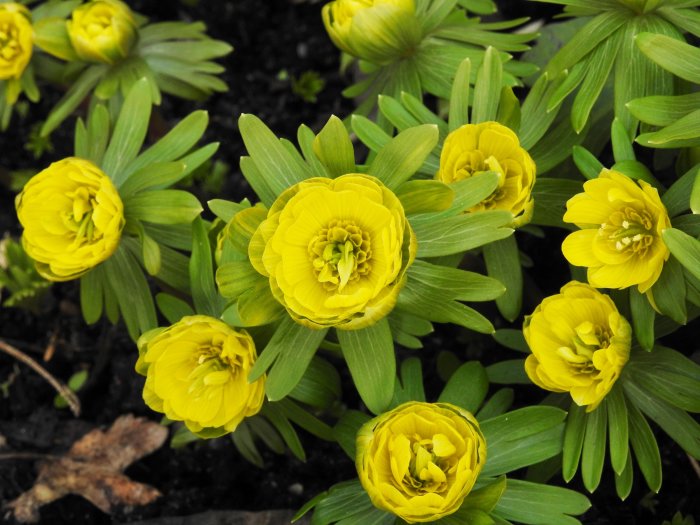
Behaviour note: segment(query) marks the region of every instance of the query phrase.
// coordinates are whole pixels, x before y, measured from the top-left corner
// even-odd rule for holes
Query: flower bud
[[[409,523],[432,522],[457,511],[472,488],[486,460],[486,441],[473,414],[454,405],[442,403],[408,402],[367,422],[359,431],[357,437],[356,466],[360,481],[375,506],[392,513]]]
[[[122,200],[109,177],[90,161],[74,157],[70,157],[54,163],[30,179],[15,200],[18,218],[24,228],[22,243],[25,250],[36,262],[37,270],[44,278],[54,281],[65,281],[77,278],[111,256],[118,246],[122,229],[125,223]]]
[[[541,388],[555,392],[569,392],[574,402],[580,406],[586,406],[589,412],[596,408],[612,388],[629,358],[631,342],[631,328],[626,319],[620,315],[612,299],[587,284],[573,281],[561,288],[560,294],[545,298],[530,316],[526,316],[523,328],[524,336],[532,353],[526,360],[525,367],[527,374],[533,382]]]
[[[378,65],[386,65],[403,57],[412,56],[421,39],[421,28],[415,13],[414,0],[335,0],[323,6],[322,15],[325,27],[331,39],[338,48],[351,55]]]
[[[68,34],[73,48],[80,59],[90,62],[98,62],[113,64],[127,57],[137,36],[137,25],[133,14],[126,4],[118,0],[93,0],[80,6],[73,11],[71,20],[66,22]]]
[[[0,80],[20,79],[32,56],[33,36],[33,30],[30,21],[30,13],[26,7],[18,3],[11,2],[0,4]]]

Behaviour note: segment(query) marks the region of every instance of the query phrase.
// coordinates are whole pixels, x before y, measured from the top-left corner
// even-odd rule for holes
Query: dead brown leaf
[[[160,496],[160,492],[151,486],[135,482],[122,473],[130,464],[161,447],[167,437],[168,429],[156,423],[129,415],[118,418],[107,431],[93,430],[74,443],[70,450],[63,456],[43,461],[40,465],[38,477],[33,487],[8,504],[16,519],[24,523],[36,523],[39,518],[39,507],[70,494],[80,495],[106,513],[110,513],[113,506],[131,506],[148,504]]]

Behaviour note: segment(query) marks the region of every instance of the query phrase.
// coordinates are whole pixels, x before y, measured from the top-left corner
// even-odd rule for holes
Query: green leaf
[[[126,165],[123,171],[127,178],[133,173],[155,163],[171,162],[182,158],[201,138],[208,124],[208,113],[202,110],[193,112],[183,119],[171,130],[154,144]]]
[[[419,282],[431,289],[430,293],[438,298],[450,299],[464,301],[489,301],[503,294],[503,286],[496,280],[477,273],[433,264],[420,260],[415,260],[408,270],[408,280],[412,282]]]
[[[360,330],[337,330],[337,335],[343,354],[351,373],[355,385],[364,403],[373,413],[378,414],[382,412],[388,407],[393,395],[396,370],[396,363],[391,333],[387,319],[383,319],[368,327]]]
[[[271,130],[256,116],[249,114],[242,114],[238,122],[241,135],[246,146],[248,152],[258,171],[256,175],[263,178],[275,197],[289,187],[312,176],[310,170],[306,164],[299,164],[294,157],[281,143]],[[253,173],[243,173],[255,189],[256,185],[250,178]],[[264,201],[267,206],[272,203]]]
[[[324,359],[315,356],[311,361],[300,381],[290,393],[289,396],[305,404],[320,408],[326,408],[331,406],[340,396],[340,377],[334,366]]]
[[[471,62],[469,58],[465,58],[460,64],[456,72],[452,87],[449,110],[449,131],[453,131],[461,126],[469,123],[469,106],[470,86]]]
[[[501,314],[509,321],[513,322],[520,313],[522,302],[523,279],[518,246],[514,236],[510,236],[498,241],[487,244],[483,247],[483,254],[489,276],[499,280],[506,288],[506,292],[495,300]]]
[[[157,326],[157,322],[155,308],[148,284],[135,258],[127,249],[123,241],[120,246],[108,260],[103,263],[105,279],[111,284],[110,289],[114,295],[130,336],[134,341],[143,333]]]
[[[554,456],[562,451],[562,443],[563,421],[566,413],[558,408],[545,406],[531,406],[506,413],[500,416],[481,422],[481,428],[489,447],[489,458],[482,472],[481,476],[495,476],[509,472],[513,470],[534,464]]]
[[[353,480],[334,485],[328,492],[326,496],[317,503],[314,512],[313,521],[314,525],[327,525],[349,519],[358,515],[362,515],[366,519],[365,513],[372,511],[383,512],[375,508],[372,504],[366,492],[360,484],[359,480]],[[395,520],[394,514],[382,513],[391,518],[392,521]],[[369,520],[364,522],[368,525],[379,525],[375,522],[370,522]]]
[[[475,124],[488,121],[492,121],[496,119],[501,92],[503,71],[501,61],[497,50],[490,45],[486,50],[483,62],[477,73],[476,83],[475,84],[471,123]]]
[[[658,493],[661,486],[662,478],[662,471],[661,460],[657,443],[651,430],[646,420],[638,410],[633,403],[627,406],[628,410],[629,426],[629,438],[641,471],[650,489]],[[627,393],[627,385],[625,385],[625,390]]]
[[[169,162],[165,163],[157,163],[151,164],[133,173],[131,177],[121,186],[119,193],[123,200],[127,200],[132,195],[144,190],[162,188],[169,186],[180,180],[184,176],[185,168],[185,164],[181,162]]]
[[[248,260],[225,263],[216,270],[216,281],[220,294],[227,299],[236,299],[242,294],[258,284],[259,281],[264,279],[252,266]]]
[[[493,512],[497,516],[520,523],[556,525],[575,525],[581,523],[577,520],[570,517],[582,514],[592,505],[584,495],[569,489],[512,479],[508,479],[506,489],[496,506]]]
[[[103,104],[96,104],[89,113],[87,124],[87,141],[85,154],[84,158],[92,161],[97,165],[101,165],[110,137],[110,121],[109,112]]]
[[[378,178],[390,189],[394,189],[407,180],[416,173],[437,143],[439,135],[437,126],[427,124],[408,129],[400,133],[380,150],[368,170],[368,174]]]
[[[248,381],[252,382],[261,377],[280,355],[282,351],[288,348],[317,349],[327,331],[312,330],[296,323],[289,316],[285,316],[279,324],[272,337],[258,357],[249,374]],[[295,387],[291,385],[290,389]]]
[[[660,313],[669,317],[679,324],[684,325],[687,321],[687,314],[685,301],[686,297],[686,285],[682,266],[675,257],[670,257],[664,264],[661,274],[650,290],[657,308]]]
[[[628,447],[627,454],[627,458],[624,469],[620,475],[616,473],[614,474],[615,478],[615,485],[618,496],[621,500],[625,500],[631,492],[633,480],[633,470],[634,470],[631,452]]]
[[[696,174],[691,193],[690,200],[690,207],[693,214],[700,214],[700,173]]]
[[[128,219],[135,219],[156,224],[169,224],[190,223],[200,214],[203,209],[195,196],[188,192],[181,190],[151,190],[132,195],[124,200],[125,215]]]
[[[315,154],[327,170],[328,176],[334,178],[344,174],[352,173],[356,172],[354,150],[346,129],[341,120],[335,116],[331,116],[329,120],[313,142],[313,150]]]
[[[581,182],[563,179],[545,178],[538,178],[533,189],[532,195],[535,201],[535,207],[532,224],[548,226],[556,226],[567,229],[575,229],[575,226],[563,222],[562,218],[566,210],[566,202],[572,197],[583,190]]]
[[[646,296],[631,288],[629,291],[630,303],[630,308],[632,315],[632,323],[636,339],[645,350],[650,351],[654,345],[655,341],[654,330],[654,321],[656,313]]]
[[[614,471],[617,475],[621,475],[626,467],[628,456],[629,447],[628,436],[628,418],[625,400],[622,389],[619,385],[615,385],[605,398],[605,404],[607,408],[608,429],[610,452],[610,460]]]
[[[478,421],[490,419],[501,415],[507,411],[513,403],[514,397],[514,391],[510,388],[502,388],[496,392],[493,396],[492,395],[475,415]]]
[[[463,408],[472,413],[476,412],[482,404],[486,396],[489,384],[485,369],[478,361],[471,361],[464,364],[453,373],[440,395],[438,402],[450,403],[459,407]]]
[[[564,434],[562,464],[562,476],[567,483],[574,477],[578,469],[579,461],[581,456],[588,417],[584,407],[580,407],[576,403],[572,402],[569,409]]]
[[[682,95],[666,96],[652,96],[634,99],[627,103],[627,107],[634,117],[646,123],[657,126],[668,126],[700,107],[700,92]]]
[[[645,133],[640,135],[636,138],[636,142],[646,147],[665,148],[669,148],[690,147],[700,145],[700,109],[698,109],[674,122],[674,123],[658,131],[651,133]]]
[[[244,458],[254,465],[260,468],[264,467],[264,461],[258,450],[251,433],[249,424],[246,420],[237,426],[235,431],[231,435],[232,440],[236,448]]]
[[[444,120],[429,109],[416,97],[408,93],[403,92],[401,95],[401,102],[411,115],[420,123],[437,125],[441,139],[443,139],[449,132],[447,123]]]
[[[469,250],[507,237],[513,234],[513,230],[510,226],[513,217],[510,212],[503,210],[489,210],[460,215],[455,217],[449,217],[441,220],[425,221],[413,218],[409,219],[418,240],[418,251],[417,255],[419,258],[444,256]]]
[[[448,185],[436,180],[410,180],[403,183],[396,189],[395,193],[401,202],[406,215],[442,211],[449,209],[454,199],[454,192]]]
[[[652,392],[645,390],[634,381],[625,381],[624,386],[626,393],[634,405],[653,420],[675,441],[689,454],[696,458],[700,458],[700,425],[689,415],[684,411],[659,398]],[[631,427],[630,436],[634,432]]]
[[[493,335],[494,339],[500,344],[505,347],[523,353],[529,354],[530,350],[525,340],[521,330],[511,329],[498,329]]]
[[[333,434],[335,439],[351,460],[355,461],[356,451],[356,437],[359,430],[370,418],[367,414],[354,410],[346,410],[341,416],[333,429]]]
[[[605,456],[606,448],[607,416],[605,401],[598,408],[588,413],[582,454],[581,459],[581,472],[584,485],[589,492],[594,492],[600,483]]]
[[[213,199],[207,202],[207,206],[218,218],[227,223],[239,212],[250,207],[250,203],[248,199],[244,199],[239,203],[229,201],[222,199]]]
[[[517,132],[520,127],[521,119],[521,109],[519,100],[515,95],[511,87],[509,86],[504,86],[501,91],[500,100],[498,104],[498,112],[495,119],[498,122]]]
[[[382,128],[362,115],[353,114],[351,118],[351,127],[361,142],[374,152],[379,151],[392,140],[391,136],[385,132]]]
[[[700,172],[700,167],[694,166],[679,178],[662,196],[662,201],[667,210],[670,217],[674,217],[689,209],[690,205],[689,196],[692,192],[694,183]]]
[[[126,98],[117,119],[113,133],[103,159],[101,167],[112,179],[118,189],[127,179],[124,169],[137,155],[145,139],[149,124],[152,104],[150,93],[147,87],[145,78],[135,83]]]
[[[396,99],[387,95],[378,95],[378,105],[379,109],[384,116],[399,132],[409,128],[421,125],[421,122],[414,116]]]
[[[80,278],[80,297],[81,309],[85,322],[90,325],[95,323],[101,317],[103,309],[103,293],[104,288],[102,282],[105,278],[102,266],[97,266]]]
[[[499,501],[507,486],[506,476],[501,476],[495,481],[485,486],[470,492],[459,509],[479,509],[485,512],[490,513]]]
[[[700,280],[700,241],[679,230],[672,228],[662,230],[662,237],[664,242],[673,255],[691,274]]]
[[[629,136],[624,126],[619,119],[615,118],[611,126],[611,138],[613,150],[613,154],[617,164],[623,161],[632,161],[636,160],[634,150]]]
[[[306,456],[303,447],[296,431],[290,422],[281,403],[266,403],[262,409],[262,413],[269,421],[279,434],[284,442],[284,443],[296,457],[305,462]]]
[[[181,299],[166,293],[160,293],[156,295],[156,303],[160,311],[170,324],[173,324],[179,321],[186,316],[194,315],[195,313],[191,306]]]
[[[197,218],[193,225],[193,241],[192,252],[189,267],[189,271],[193,303],[197,312],[206,315],[219,318],[223,309],[224,301],[217,291],[214,279],[212,254],[205,223],[201,218]]]
[[[504,384],[530,384],[531,382],[525,371],[524,359],[514,359],[512,360],[504,360],[491,365],[486,368],[489,380],[493,383]]]
[[[640,50],[650,59],[677,76],[696,84],[700,84],[700,49],[677,39],[661,34],[644,32],[637,35],[635,41]]]

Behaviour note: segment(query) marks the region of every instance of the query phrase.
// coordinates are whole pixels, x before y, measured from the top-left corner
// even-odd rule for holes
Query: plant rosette
[[[341,349],[362,399],[373,412],[380,413],[391,400],[395,370],[394,341],[409,347],[421,347],[418,337],[432,330],[431,322],[451,322],[486,334],[494,331],[490,321],[460,301],[492,300],[504,291],[496,280],[474,273],[430,262],[426,258],[457,256],[470,249],[511,235],[512,214],[505,210],[487,210],[463,213],[491,193],[498,183],[496,174],[488,173],[473,177],[456,191],[439,180],[409,180],[435,146],[439,130],[431,125],[417,127],[390,139],[368,166],[357,166],[349,135],[339,119],[332,117],[317,136],[303,125],[298,132],[302,153],[282,142],[255,116],[243,115],[238,123],[250,156],[241,159],[241,169],[262,202],[252,207],[246,202],[211,201],[210,208],[226,223],[217,242],[218,268],[216,278],[220,293],[229,302],[222,317],[235,327],[274,325],[272,336],[250,374],[251,381],[269,369],[266,391],[269,400],[280,400],[295,386],[319,346]]]
[[[451,83],[460,62],[468,57],[478,65],[483,59],[485,45],[495,46],[506,63],[505,79],[510,86],[521,85],[520,79],[538,71],[532,65],[512,60],[509,53],[528,49],[527,42],[536,37],[535,33],[515,34],[500,33],[496,31],[513,28],[523,23],[526,19],[494,23],[482,23],[479,17],[468,18],[467,11],[480,15],[496,13],[496,5],[491,1],[463,0],[458,3],[440,0],[335,0],[326,4],[322,10],[323,22],[332,41],[343,53],[344,68],[357,59],[362,79],[342,92],[345,97],[363,97],[355,113],[367,114],[374,108],[379,94],[397,97],[404,91],[417,98],[426,92],[441,98],[449,98]],[[382,126],[387,122],[379,116]]]
[[[690,455],[697,458],[700,452],[696,437],[700,434],[700,425],[687,413],[700,411],[697,392],[700,387],[700,367],[674,350],[658,346],[650,352],[632,346],[631,327],[610,298],[589,285],[573,281],[562,287],[560,294],[545,298],[530,316],[526,316],[523,331],[525,340],[532,353],[524,362],[525,371],[532,382],[545,390],[568,393],[573,400],[569,408],[563,444],[563,477],[568,482],[573,478],[580,464],[584,486],[592,493],[600,484],[607,447],[614,474],[617,493],[623,499],[629,495],[632,485],[633,467],[631,449],[650,489],[658,493],[662,477],[659,449],[646,417],[654,421]]]
[[[194,112],[153,145],[139,154],[147,132],[152,105],[146,79],[136,83],[127,96],[116,120],[112,125],[107,108],[99,103],[91,109],[86,122],[79,118],[76,128],[75,156],[57,162],[28,181],[16,200],[17,215],[23,227],[22,244],[43,277],[53,281],[81,280],[81,305],[85,321],[94,324],[104,313],[115,324],[121,315],[132,338],[156,326],[155,307],[144,271],[174,289],[188,291],[187,258],[180,250],[191,250],[191,222],[203,210],[197,199],[187,191],[167,189],[186,176],[209,158],[218,148],[216,143],[192,150],[204,132],[208,119],[205,111]]]
[[[224,92],[229,88],[217,75],[225,69],[213,61],[230,53],[233,49],[228,43],[208,38],[203,23],[164,22],[149,24],[145,18],[133,12],[126,3],[119,0],[91,0],[85,3],[72,1],[63,3],[68,9],[53,9],[35,24],[35,44],[43,51],[66,62],[62,71],[73,79],[71,87],[51,111],[41,129],[41,136],[47,136],[67,118],[90,92],[101,102],[117,96],[124,98],[139,79],[146,79],[145,89],[149,89],[152,103],[159,106],[162,93],[200,101],[215,92]],[[47,78],[59,83],[61,78]]]
[[[583,513],[590,505],[586,497],[572,490],[508,478],[505,474],[560,454],[564,413],[559,408],[540,406],[508,411],[512,397],[503,396],[507,389],[501,390],[485,403],[489,385],[486,370],[477,362],[468,362],[453,370],[437,402],[425,402],[420,360],[411,358],[403,362],[391,406],[383,413],[371,419],[363,413],[350,411],[343,415],[334,429],[336,439],[356,464],[358,479],[338,484],[308,502],[296,515],[295,520],[313,509],[312,523],[319,525],[350,522],[395,523],[431,523],[472,525],[503,522],[556,523],[564,520],[579,523],[572,517]],[[529,502],[526,509],[522,505],[523,498]]]

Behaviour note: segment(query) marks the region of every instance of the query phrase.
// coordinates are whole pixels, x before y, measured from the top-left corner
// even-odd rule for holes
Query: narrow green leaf
[[[484,368],[478,361],[471,361],[464,364],[456,371],[452,375],[439,396],[438,402],[450,403],[465,409],[474,414],[482,404],[487,394],[489,382]]]
[[[583,514],[591,505],[588,499],[584,495],[569,489],[514,479],[508,479],[506,490],[501,497],[494,510],[494,514],[517,523],[522,523],[556,525],[577,525],[579,521],[570,517]]]
[[[564,435],[562,465],[562,476],[567,483],[574,477],[578,469],[580,459],[582,450],[588,417],[584,407],[580,407],[576,403],[572,402],[569,408]]]
[[[351,118],[351,126],[353,130],[362,143],[366,145],[372,152],[378,152],[391,141],[391,136],[375,123],[361,115],[353,114]]]
[[[615,472],[615,485],[617,494],[620,499],[624,501],[629,495],[631,491],[633,482],[633,474],[634,468],[632,458],[631,451],[628,447],[627,454],[627,458],[624,469],[620,475]]]
[[[670,217],[674,217],[689,209],[690,205],[689,196],[692,192],[694,183],[700,172],[700,168],[695,166],[690,169],[677,180],[671,186],[662,196],[662,201],[667,210]]]
[[[102,279],[104,279],[103,270],[101,266],[97,266],[80,278],[80,297],[81,309],[84,319],[87,324],[94,324],[101,317],[103,309],[103,290]]]
[[[461,126],[469,123],[469,104],[470,88],[471,62],[469,58],[465,58],[460,64],[456,72],[452,87],[449,111],[449,130],[453,131]]]
[[[492,121],[496,119],[501,91],[503,71],[501,61],[497,50],[493,46],[488,46],[484,56],[484,60],[478,71],[475,86],[471,123],[475,124],[488,121]]]
[[[156,303],[161,313],[162,313],[171,325],[179,321],[185,316],[194,315],[195,313],[191,306],[181,299],[166,293],[160,293],[156,295]]]
[[[652,96],[634,99],[627,103],[627,107],[634,117],[646,123],[657,126],[667,126],[671,124],[700,107],[700,92],[690,94],[667,96]]]
[[[630,304],[630,308],[632,315],[632,323],[636,339],[645,350],[650,351],[653,347],[655,342],[654,329],[654,321],[656,314],[645,294],[640,293],[635,289],[629,289]]]
[[[631,140],[625,128],[619,119],[615,118],[611,126],[611,138],[613,150],[613,153],[616,163],[629,160],[634,161],[636,159]]]
[[[418,126],[422,124],[419,120],[414,117],[397,99],[387,95],[378,95],[378,106],[381,112],[386,118],[399,132],[409,128]]]
[[[139,193],[126,198],[124,202],[125,214],[127,221],[131,218],[155,224],[170,224],[189,223],[197,217],[203,209],[195,196],[188,192],[181,190],[152,190]]]
[[[384,411],[388,406],[393,395],[396,370],[396,362],[390,328],[387,319],[382,319],[373,325],[360,330],[338,330],[337,335],[343,354],[351,373],[355,385],[364,403],[373,413],[378,414]]]
[[[700,280],[700,241],[679,230],[672,228],[662,231],[662,236],[663,240],[673,255],[691,274]]]
[[[422,125],[402,131],[380,150],[368,170],[368,174],[377,177],[390,189],[394,189],[407,180],[418,171],[427,157],[436,145],[439,135],[437,125]]]
[[[371,419],[367,414],[354,410],[346,410],[340,417],[333,430],[333,434],[335,439],[351,460],[355,461],[356,451],[356,436],[361,426]]]
[[[661,486],[662,478],[662,470],[660,454],[656,440],[645,418],[634,405],[634,402],[627,405],[628,412],[629,424],[629,438],[641,471],[650,489],[658,493]],[[627,391],[627,384],[624,389]]]
[[[270,401],[277,401],[288,395],[298,384],[305,372],[320,343],[325,336],[327,329],[314,331],[305,327],[306,331],[316,332],[312,334],[306,334],[304,345],[291,345],[283,347],[268,374],[265,386],[267,396]]]
[[[700,145],[700,108],[694,112],[690,113],[676,121],[672,124],[658,131],[651,133],[643,133],[636,138],[636,142],[647,147],[662,148],[669,148],[690,147]]]
[[[624,396],[620,385],[615,385],[605,398],[607,408],[608,428],[610,452],[610,459],[614,472],[618,475],[622,475],[626,466],[629,453],[628,428],[628,418],[626,405]]]
[[[675,257],[670,257],[664,264],[661,274],[650,290],[657,307],[660,313],[669,317],[679,324],[683,325],[687,323],[686,296],[686,285],[682,266]]]
[[[636,43],[640,50],[650,59],[677,76],[696,84],[700,84],[700,49],[677,39],[661,34],[643,32],[636,36]]]
[[[189,269],[193,301],[196,312],[218,318],[222,313],[224,301],[217,291],[214,279],[212,253],[205,223],[201,218],[197,218],[193,225],[193,243]]]
[[[698,174],[696,174],[691,193],[690,198],[690,207],[691,211],[695,214],[700,214],[700,169]]]
[[[443,211],[450,208],[454,200],[454,192],[448,185],[436,180],[410,180],[401,184],[395,191],[396,196],[400,199],[406,215],[439,211]]]
[[[503,286],[499,281],[474,272],[432,264],[422,260],[416,260],[408,270],[408,281],[416,281],[431,289],[436,297],[464,301],[489,301],[503,294]]]
[[[509,321],[513,322],[520,313],[522,302],[523,279],[518,246],[514,236],[510,236],[501,240],[484,245],[483,254],[489,276],[499,280],[506,288],[506,292],[495,300],[501,314]]]
[[[489,398],[475,415],[477,420],[481,421],[493,418],[501,415],[507,411],[512,405],[514,398],[514,391],[510,388],[502,388]]]
[[[145,78],[135,83],[126,98],[117,119],[113,133],[103,159],[101,167],[109,175],[118,188],[127,180],[124,168],[137,156],[145,138],[149,126],[152,102]]]
[[[121,187],[119,193],[123,200],[128,199],[131,195],[144,190],[158,188],[163,188],[173,184],[182,178],[185,170],[185,164],[181,162],[169,162],[165,163],[153,163],[133,173]]]
[[[575,164],[586,179],[591,180],[597,178],[600,173],[604,168],[604,167],[593,154],[583,147],[574,145],[572,155]]]
[[[310,170],[306,164],[306,169],[302,169],[299,164],[269,128],[256,116],[249,114],[242,114],[239,120],[239,129],[248,152],[259,172],[260,176],[264,178],[275,197],[289,187],[308,178],[311,174]],[[244,173],[247,179],[249,173]],[[255,186],[251,180],[251,185]]]
[[[530,380],[525,372],[524,359],[513,359],[511,360],[504,360],[491,365],[486,368],[489,380],[493,383],[504,384],[531,384]]]
[[[313,141],[313,150],[315,154],[327,170],[328,176],[334,178],[344,174],[356,172],[354,153],[353,147],[345,127],[340,119],[335,116],[331,116],[327,123]]]

